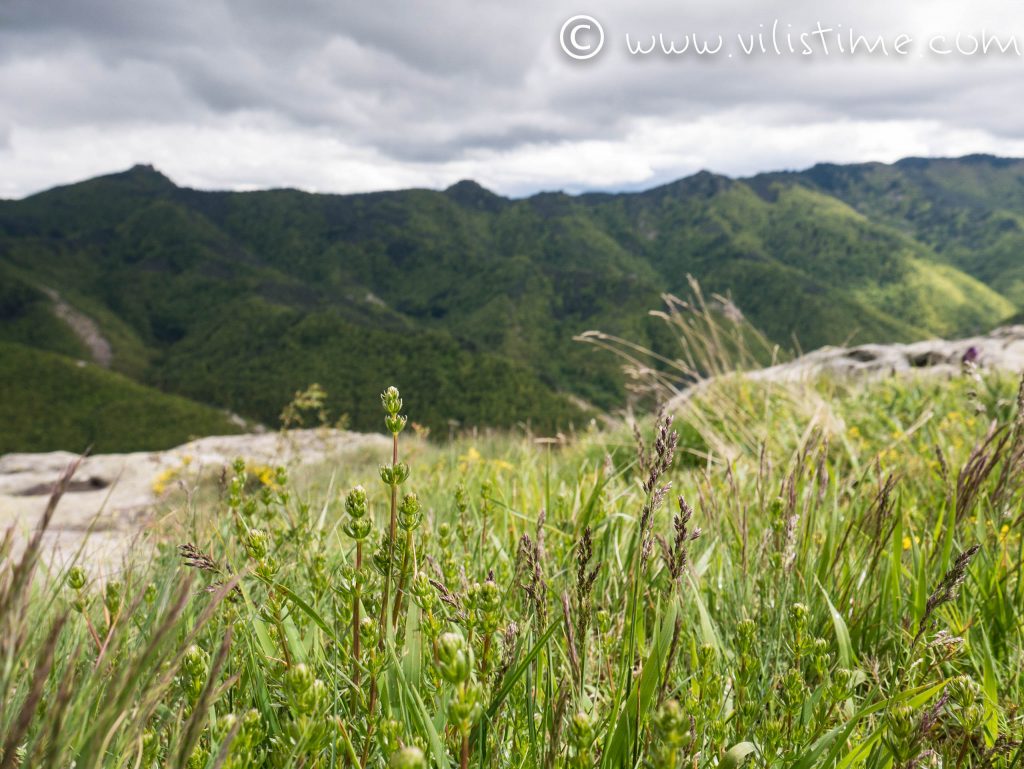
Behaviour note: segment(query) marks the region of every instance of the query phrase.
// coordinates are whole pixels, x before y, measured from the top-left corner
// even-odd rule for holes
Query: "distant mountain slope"
[[[756,178],[755,183],[797,182],[843,200],[868,217],[895,227],[934,250],[938,257],[998,290],[1017,305],[1024,304],[1024,160],[974,155],[955,159],[931,159],[909,158],[890,165],[875,163],[844,166],[823,164],[797,174],[771,174]]]
[[[239,433],[243,428],[222,411],[143,386],[121,375],[60,355],[0,341],[0,449],[0,454],[13,451],[85,450],[91,447],[96,452],[145,450],[172,447],[199,435]]]
[[[809,349],[825,343],[905,340],[986,330],[1024,304],[1024,261],[1016,247],[1024,216],[1024,163],[990,158],[967,158],[956,161],[906,161],[890,166],[820,166],[801,173],[769,174],[738,181],[705,172],[643,193],[567,195],[549,192],[521,200],[505,199],[467,180],[441,192],[419,190],[357,195],[320,195],[288,190],[242,193],[206,192],[180,188],[154,169],[143,166],[0,205],[0,326],[0,338],[65,354],[81,354],[80,345],[49,318],[45,290],[55,291],[98,325],[113,347],[113,368],[144,383],[271,423],[295,390],[317,380],[329,391],[333,413],[348,413],[357,429],[377,428],[379,419],[366,397],[394,380],[408,395],[418,419],[437,430],[447,430],[449,418],[465,424],[507,425],[527,420],[546,431],[622,401],[617,361],[571,339],[589,327],[624,335],[672,353],[671,341],[646,311],[658,306],[660,291],[682,292],[691,273],[710,291],[729,292],[753,323],[783,346]]]

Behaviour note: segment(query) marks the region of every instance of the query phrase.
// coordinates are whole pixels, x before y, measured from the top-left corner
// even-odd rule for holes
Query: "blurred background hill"
[[[738,179],[703,172],[645,192],[570,196],[552,192],[511,200],[466,180],[443,191],[415,190],[348,195],[288,191],[213,192],[182,188],[148,165],[0,203],[0,414],[6,426],[1,450],[83,449],[102,435],[105,451],[167,447],[195,435],[239,430],[238,418],[275,426],[282,406],[312,381],[327,389],[329,414],[360,430],[378,429],[378,410],[366,395],[397,381],[423,426],[445,433],[452,425],[502,427],[528,422],[538,430],[560,429],[625,402],[617,359],[573,340],[574,335],[595,327],[673,355],[672,338],[648,311],[659,306],[661,292],[683,292],[692,274],[707,291],[728,294],[752,324],[787,351],[843,342],[900,341],[983,332],[1015,316],[1024,300],[1024,161],[983,155],[954,159],[908,159],[892,164],[828,165]]]

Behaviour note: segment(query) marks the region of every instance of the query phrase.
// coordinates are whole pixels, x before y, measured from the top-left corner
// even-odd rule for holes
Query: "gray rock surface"
[[[987,335],[954,340],[929,340],[904,344],[868,344],[851,347],[825,347],[806,354],[792,361],[750,373],[751,378],[775,381],[795,381],[823,374],[833,374],[844,377],[885,376],[904,373],[943,374],[947,375],[960,373],[965,357],[970,353],[979,368],[1017,372],[1024,370],[1024,325],[1000,327]]]
[[[217,471],[242,456],[249,463],[269,466],[314,464],[338,459],[370,447],[386,456],[391,443],[385,436],[317,429],[289,431],[286,436],[276,433],[205,437],[166,451],[89,456],[83,460],[59,505],[43,542],[46,560],[58,566],[80,551],[84,559],[107,568],[116,568],[153,516],[163,492],[181,477],[195,478],[204,471]],[[58,451],[47,453],[8,454],[0,457],[0,531],[13,526],[16,543],[23,544],[44,512],[54,484],[76,457],[73,453]]]
[[[828,376],[845,379],[866,379],[893,376],[953,376],[962,374],[965,359],[970,358],[979,370],[999,370],[1020,374],[1024,369],[1024,325],[1013,325],[999,328],[985,335],[952,340],[934,339],[910,343],[866,344],[848,347],[828,346],[810,352],[790,361],[766,368],[746,372],[742,375],[755,380],[774,382],[798,382]],[[705,380],[679,393],[668,403],[669,408],[679,408],[712,380]]]

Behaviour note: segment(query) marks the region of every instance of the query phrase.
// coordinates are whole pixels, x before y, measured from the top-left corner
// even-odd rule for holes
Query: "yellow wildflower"
[[[175,468],[167,468],[160,472],[153,480],[151,486],[152,491],[155,496],[162,496],[167,490],[170,485],[178,475],[178,470]]]
[[[460,471],[464,472],[471,466],[478,464],[482,458],[480,453],[476,448],[471,446],[468,450],[467,453],[459,457],[459,465]]]
[[[275,482],[275,473],[273,468],[265,465],[254,465],[246,469],[256,477],[260,484],[266,487],[272,487]]]

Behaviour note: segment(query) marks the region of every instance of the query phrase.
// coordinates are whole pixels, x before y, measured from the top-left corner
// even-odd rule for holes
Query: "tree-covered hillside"
[[[97,453],[137,451],[172,447],[204,435],[238,433],[245,427],[226,413],[175,395],[168,395],[86,362],[16,344],[0,343],[0,452],[68,450],[78,452],[91,451]]]

